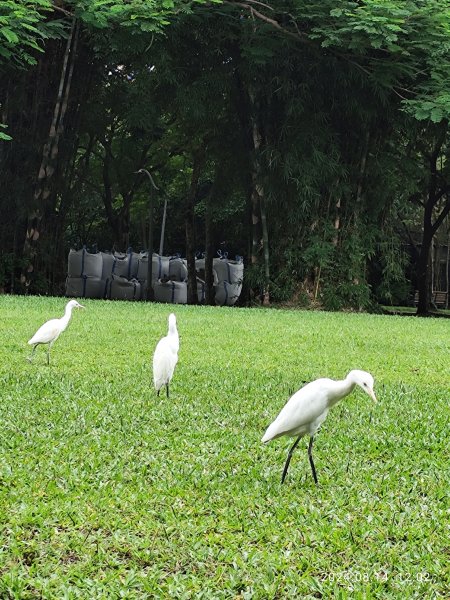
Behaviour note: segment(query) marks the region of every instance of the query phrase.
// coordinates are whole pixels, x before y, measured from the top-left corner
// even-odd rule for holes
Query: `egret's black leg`
[[[311,436],[308,448],[308,454],[309,460],[311,467],[314,480],[316,485],[318,484],[318,480],[317,478],[316,471],[312,455],[312,447],[314,438],[315,437]]]
[[[293,452],[294,451],[302,436],[300,435],[296,440],[292,446],[288,454],[286,462],[283,471],[281,483],[283,483],[285,479],[291,459]]]
[[[167,382],[166,387],[166,393],[168,399],[169,397],[169,385]]]
[[[47,363],[49,366],[49,358],[50,348],[50,344],[47,348]]]
[[[157,395],[158,397],[160,393],[160,389],[158,389],[157,391]]]

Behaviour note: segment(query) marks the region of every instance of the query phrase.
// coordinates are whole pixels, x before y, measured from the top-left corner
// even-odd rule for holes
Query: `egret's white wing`
[[[159,341],[156,347],[153,358],[153,376],[156,389],[169,382],[173,375],[174,370],[178,360],[178,356],[173,344],[170,336],[166,336]]]
[[[308,384],[296,392],[288,401],[275,420],[268,428],[262,440],[264,442],[273,439],[282,435],[308,433],[311,424],[316,423],[317,419],[325,412],[325,418],[328,405],[328,386],[331,380],[323,378],[314,381]]]
[[[57,338],[60,332],[59,323],[59,319],[53,319],[43,324],[29,341],[28,344],[32,345],[40,343],[42,344],[49,343]]]

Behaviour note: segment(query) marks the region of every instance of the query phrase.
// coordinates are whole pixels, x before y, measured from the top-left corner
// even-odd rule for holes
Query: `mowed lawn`
[[[0,598],[51,598],[258,598],[449,598],[449,472],[450,320],[340,313],[178,306],[86,300],[52,350],[49,367],[43,347],[37,349],[33,365],[26,361],[31,349],[26,342],[46,319],[63,315],[66,298],[0,297]],[[291,439],[281,438],[263,446],[260,437],[292,393],[305,382],[323,376],[343,378],[352,367],[367,370],[374,375],[378,405],[358,389],[331,410],[315,441],[315,461],[320,485],[314,485],[307,457],[307,439],[299,442],[284,486],[279,482]],[[181,350],[169,401],[163,393],[157,399],[151,383],[151,357],[157,341],[167,330],[167,317],[172,310],[177,314]]]

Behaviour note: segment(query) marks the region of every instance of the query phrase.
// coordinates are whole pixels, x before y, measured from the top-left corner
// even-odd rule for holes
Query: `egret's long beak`
[[[374,392],[372,391],[374,390],[368,390],[368,392],[367,392],[374,402],[376,403],[378,402]]]
[[[77,308],[81,308],[83,309],[86,307],[80,304],[79,305],[78,303]]]

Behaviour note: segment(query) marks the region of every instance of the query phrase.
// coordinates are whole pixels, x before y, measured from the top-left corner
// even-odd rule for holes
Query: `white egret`
[[[159,341],[156,347],[153,358],[153,374],[154,384],[158,397],[161,389],[165,384],[167,397],[169,397],[169,385],[173,376],[174,370],[178,360],[179,338],[176,322],[176,318],[175,314],[171,313],[168,319],[168,334]]]
[[[312,447],[315,433],[326,418],[330,408],[354,389],[355,385],[360,386],[376,403],[376,398],[373,390],[374,380],[371,374],[361,370],[351,370],[345,379],[336,381],[328,378],[320,378],[304,386],[293,395],[282,409],[277,417],[267,429],[261,441],[265,443],[284,435],[290,437],[298,436],[288,454],[282,476],[282,483],[284,482],[292,455],[299,441],[304,435],[309,434],[310,438],[308,449],[308,456],[314,480],[317,485],[318,481],[312,455]]]
[[[28,342],[33,348],[32,352],[28,360],[31,362],[35,351],[38,345],[43,344],[48,344],[47,351],[47,364],[49,364],[49,356],[50,348],[60,335],[67,327],[71,318],[73,308],[85,308],[75,300],[72,300],[67,303],[64,316],[59,319],[52,319],[43,324]]]

